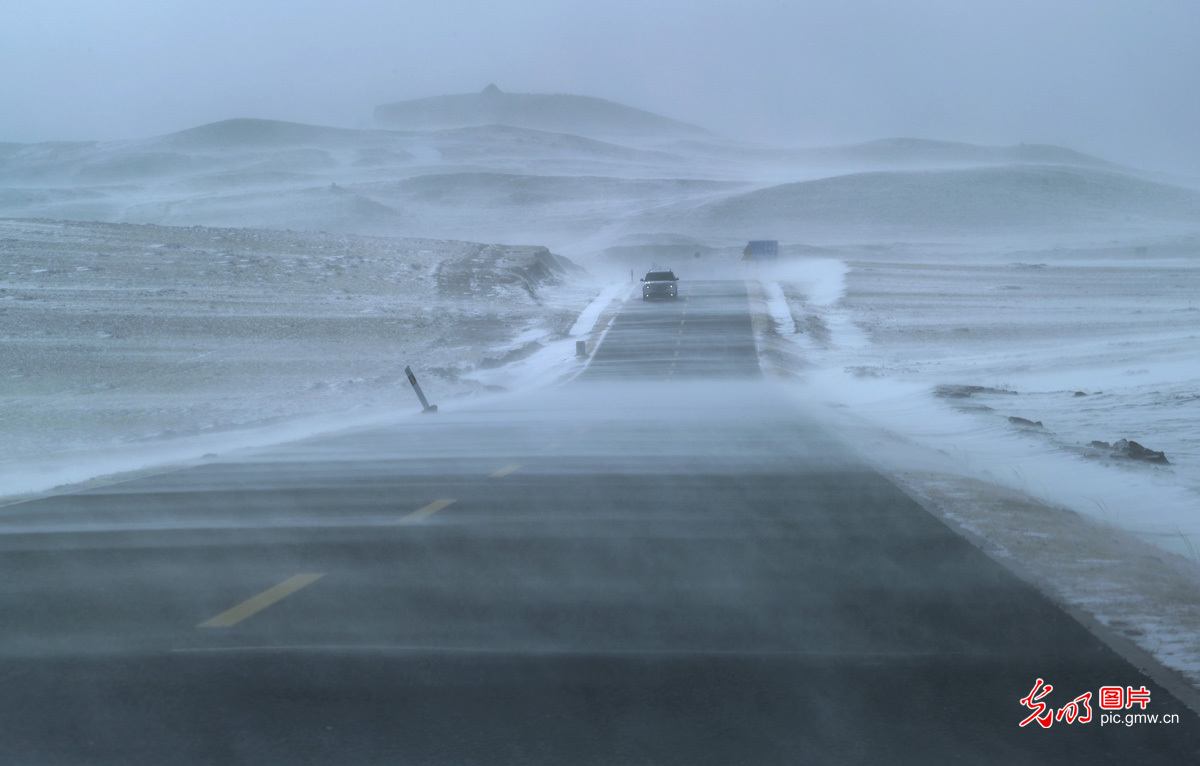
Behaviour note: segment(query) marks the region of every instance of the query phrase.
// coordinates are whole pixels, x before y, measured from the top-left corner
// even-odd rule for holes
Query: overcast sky
[[[231,117],[248,116],[363,127],[377,102],[480,90],[491,81],[511,92],[567,92],[599,96],[696,123],[730,136],[804,144],[826,144],[901,135],[1001,144],[1032,142],[1060,144],[1138,166],[1200,175],[1200,3],[1195,0],[909,0],[902,2],[705,2],[701,0],[603,0],[599,2],[439,2],[187,0],[0,1],[0,141],[127,138],[154,135]]]

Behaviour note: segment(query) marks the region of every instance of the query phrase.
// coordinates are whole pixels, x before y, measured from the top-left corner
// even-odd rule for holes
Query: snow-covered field
[[[601,289],[573,264],[541,248],[259,230],[6,220],[0,228],[0,496],[39,491],[63,483],[216,452],[258,440],[273,441],[411,411],[418,406],[402,370],[411,364],[433,401],[497,389],[496,370],[567,337],[580,312]],[[553,353],[570,360],[574,350],[560,346]]]
[[[803,406],[845,437],[846,441],[997,557],[1080,610],[1200,684],[1200,447],[1200,243],[1189,239],[1169,248],[989,253],[929,251],[881,260],[806,259],[753,272],[760,311],[771,323],[762,341],[764,361]],[[1165,453],[1168,464],[1134,459],[1094,442],[1114,443],[1122,438]]]
[[[786,267],[765,284],[773,316],[789,310],[795,324],[784,329],[807,366],[806,382],[826,397],[943,452],[964,472],[1034,494],[1133,531],[1176,552],[1197,556],[1200,542],[1200,390],[1200,258],[1058,253],[1020,253],[1025,260],[990,257],[928,258],[927,262],[810,260]],[[1123,438],[1166,453],[1168,465],[1133,459],[1093,442],[1116,443]]]

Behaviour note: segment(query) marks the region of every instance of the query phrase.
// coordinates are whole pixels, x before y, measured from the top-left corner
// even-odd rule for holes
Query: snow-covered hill
[[[1119,173],[1097,169],[1043,165],[1012,165],[963,169],[858,173],[769,187],[690,207],[683,204],[654,213],[652,225],[675,231],[695,231],[749,238],[770,234],[776,238],[802,241],[839,235],[844,237],[909,239],[926,235],[1008,234],[1014,237],[1066,231],[1115,232],[1172,229],[1188,231],[1200,228],[1200,192]]]
[[[620,136],[657,137],[705,136],[708,132],[700,127],[606,100],[582,95],[507,93],[490,84],[481,93],[448,95],[391,103],[375,107],[375,118],[379,125],[407,130],[424,130],[497,124],[597,137]]]
[[[780,166],[798,168],[822,169],[828,172],[850,172],[870,170],[924,168],[929,169],[1021,164],[1059,165],[1116,170],[1130,170],[1096,157],[1058,146],[1031,144],[1007,146],[987,146],[965,143],[912,138],[890,138],[854,144],[809,148],[779,148],[728,141],[684,139],[670,145],[671,150],[691,155],[707,156],[758,166]]]

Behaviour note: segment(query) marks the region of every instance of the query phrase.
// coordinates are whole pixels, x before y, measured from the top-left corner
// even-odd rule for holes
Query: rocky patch
[[[995,394],[1016,395],[1017,392],[1013,391],[982,386],[972,385],[947,384],[937,386],[935,390],[935,395],[941,398],[958,399],[965,399],[977,394]]]
[[[1092,441],[1089,446],[1100,457],[1113,457],[1165,465],[1170,464],[1164,452],[1151,450],[1135,441],[1125,439],[1121,439],[1111,444],[1104,441]]]
[[[1032,421],[1025,418],[1014,416],[1009,416],[1008,421],[1012,424],[1025,429],[1043,429],[1044,427],[1042,421]]]

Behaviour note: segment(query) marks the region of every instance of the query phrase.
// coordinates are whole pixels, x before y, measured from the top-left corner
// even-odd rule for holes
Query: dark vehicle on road
[[[643,300],[649,300],[655,298],[678,298],[678,292],[677,286],[678,278],[671,270],[657,271],[651,270],[641,281],[643,282],[642,293]]]

